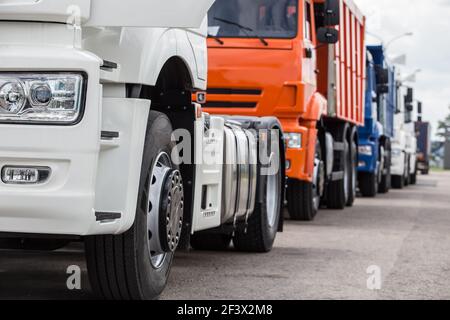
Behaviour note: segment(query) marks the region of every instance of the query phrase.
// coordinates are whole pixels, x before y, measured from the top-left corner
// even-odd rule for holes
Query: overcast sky
[[[398,35],[411,31],[415,35],[393,42],[388,49],[388,56],[397,56],[401,54],[407,54],[407,65],[399,67],[406,76],[418,69],[423,71],[418,74],[416,83],[411,85],[416,89],[415,98],[424,102],[424,121],[431,121],[436,130],[437,121],[444,118],[449,113],[450,99],[450,0],[354,0],[367,17],[367,31],[381,37],[386,43]],[[369,45],[380,41],[368,36]]]

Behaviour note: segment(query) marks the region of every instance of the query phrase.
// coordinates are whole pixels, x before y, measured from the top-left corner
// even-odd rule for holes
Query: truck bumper
[[[391,175],[398,176],[403,176],[405,171],[405,161],[406,163],[405,153],[399,149],[394,149],[394,147],[392,151],[391,166]]]
[[[54,72],[62,71],[83,72],[87,75],[87,85],[85,111],[82,119],[77,125],[69,126],[0,124],[0,169],[5,166],[34,167],[47,167],[51,169],[51,173],[47,181],[41,184],[19,185],[6,184],[0,180],[0,232],[15,233],[68,235],[81,236],[103,234],[117,234],[126,231],[134,221],[143,144],[149,107],[149,102],[136,101],[124,99],[106,99],[102,101],[102,86],[100,82],[100,71],[101,59],[91,54],[77,49],[60,47],[26,46],[3,46],[0,51],[0,71],[29,72],[37,71]],[[119,212],[122,218],[108,221],[97,221],[96,212]],[[116,131],[120,133],[120,138],[116,141],[101,141],[101,130]]]
[[[378,150],[376,143],[372,142],[367,139],[359,139],[359,146],[370,146],[372,150],[372,154],[371,155],[359,153],[358,158],[358,172],[371,173],[375,173],[377,169],[377,162],[378,154],[377,150]]]
[[[284,133],[297,133],[301,134],[302,139],[301,148],[294,149],[286,147],[286,174],[289,179],[295,179],[303,181],[312,182],[313,176],[314,164],[315,148],[317,136],[317,130],[313,127],[309,128],[305,126],[300,126],[297,119],[280,119]]]

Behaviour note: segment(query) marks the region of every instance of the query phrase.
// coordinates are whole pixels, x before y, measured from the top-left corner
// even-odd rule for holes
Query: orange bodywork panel
[[[287,177],[307,181],[312,180],[317,132],[317,122],[323,117],[337,118],[357,125],[363,124],[364,78],[365,53],[364,40],[364,19],[350,0],[341,0],[341,25],[337,27],[340,32],[340,40],[336,45],[324,46],[316,50],[314,8],[323,1],[298,0],[298,25],[297,36],[292,39],[266,39],[267,46],[256,38],[221,38],[222,43],[212,38],[208,39],[209,66],[207,100],[203,107],[206,112],[213,114],[253,116],[274,116],[279,119],[285,133],[300,133],[302,137],[302,146],[298,149],[288,149],[286,158],[290,165],[287,169]],[[310,24],[305,24],[308,9],[312,11],[309,16]],[[312,26],[310,32],[304,32],[308,25]]]

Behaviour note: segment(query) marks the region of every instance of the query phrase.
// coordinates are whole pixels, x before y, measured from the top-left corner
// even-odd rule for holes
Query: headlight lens
[[[362,145],[360,146],[359,147],[359,154],[368,156],[372,156],[373,155],[373,151],[372,146],[368,145]]]
[[[302,135],[299,133],[285,133],[285,138],[287,145],[288,148],[293,149],[301,149],[302,147]]]
[[[23,107],[25,105],[26,97],[24,88],[20,82],[16,81],[12,81],[10,82],[0,83],[0,108],[10,113],[19,112]]]
[[[67,124],[76,122],[81,115],[83,100],[83,90],[84,80],[82,75],[73,73],[43,74],[0,74],[0,122],[13,122],[34,123],[39,122],[46,123]]]

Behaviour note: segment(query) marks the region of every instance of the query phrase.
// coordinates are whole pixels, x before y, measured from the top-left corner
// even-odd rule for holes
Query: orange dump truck
[[[291,218],[297,220],[313,220],[320,206],[336,209],[342,209],[353,204],[356,195],[357,145],[357,127],[364,123],[365,62],[366,56],[364,43],[365,19],[352,0],[217,0],[209,12],[209,74],[207,99],[204,105],[205,111],[214,114],[225,114],[247,116],[276,116],[281,121],[285,135],[287,149],[286,160],[286,172],[289,179],[287,194],[288,207]]]

